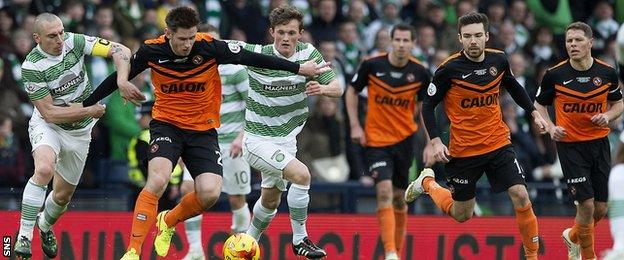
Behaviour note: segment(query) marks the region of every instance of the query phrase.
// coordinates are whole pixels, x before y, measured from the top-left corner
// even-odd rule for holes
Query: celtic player
[[[245,118],[245,129],[243,145],[243,153],[251,166],[262,172],[261,197],[254,206],[252,223],[247,232],[257,240],[276,214],[282,192],[286,191],[287,180],[292,182],[287,197],[293,234],[293,254],[313,258],[326,257],[325,251],[312,243],[308,238],[305,224],[307,217],[307,209],[309,201],[310,175],[308,168],[296,158],[296,137],[303,127],[308,116],[308,96],[319,95],[339,97],[343,94],[334,73],[330,70],[312,79],[287,72],[248,67],[250,80]],[[271,25],[270,32],[274,39],[274,43],[266,46],[254,45],[245,45],[244,48],[252,51],[284,58],[298,63],[313,60],[320,64],[325,62],[320,53],[310,44],[299,42],[302,31],[302,15],[294,6],[282,5],[272,11],[269,18]]]
[[[84,70],[84,55],[93,55],[113,58],[118,74],[117,80],[122,97],[135,103],[144,98],[140,91],[128,81],[130,50],[125,46],[96,37],[66,32],[59,17],[49,13],[43,13],[36,17],[33,36],[38,45],[28,54],[22,66],[22,76],[26,90],[35,107],[29,126],[29,133],[35,165],[34,175],[28,180],[23,192],[20,226],[18,237],[14,248],[16,256],[26,260],[32,256],[31,244],[35,223],[40,231],[43,251],[50,259],[57,255],[57,243],[51,227],[65,211],[79,181],[84,167],[91,138],[91,130],[98,118],[104,114],[105,106],[100,104],[84,107],[80,104],[92,91],[92,86]],[[46,198],[47,185],[54,176],[53,189]],[[43,211],[38,213],[43,205]]]

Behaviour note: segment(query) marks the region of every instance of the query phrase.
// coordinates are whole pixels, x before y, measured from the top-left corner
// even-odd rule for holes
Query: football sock
[[[164,220],[168,227],[172,227],[179,223],[184,221],[189,218],[196,216],[204,212],[204,208],[201,203],[198,197],[196,192],[191,192],[182,197],[181,201],[170,211],[165,215]]]
[[[188,240],[190,250],[202,250],[201,237],[201,232],[202,214],[197,215],[188,219],[184,222],[185,230],[186,235]]]
[[[380,225],[381,239],[384,247],[384,251],[386,254],[390,252],[396,252],[397,248],[395,241],[395,218],[394,211],[391,205],[383,208],[378,208],[377,215]]]
[[[49,231],[52,225],[55,224],[60,217],[67,209],[67,204],[62,206],[56,203],[53,198],[54,190],[48,194],[45,203],[43,217],[39,217],[38,226],[40,230],[45,232]]]
[[[438,208],[440,208],[445,214],[450,215],[451,209],[454,202],[452,198],[451,192],[447,189],[442,187],[436,182],[434,178],[426,177],[423,181],[423,187],[425,191],[429,193],[430,196]]]
[[[231,230],[235,233],[244,233],[249,227],[251,214],[249,210],[247,202],[246,204],[245,202],[244,206],[238,209],[233,209],[232,212],[232,223]]]
[[[300,244],[307,235],[306,225],[308,206],[310,199],[308,192],[310,187],[293,183],[290,187],[288,191],[287,197],[287,201],[289,208],[289,212],[290,220],[293,232],[292,242],[296,245]]]
[[[33,232],[34,226],[37,215],[40,209],[44,203],[47,187],[46,185],[42,186],[37,184],[31,179],[29,179],[24,189],[22,199],[22,204],[20,222],[20,228],[18,238],[23,236],[27,237],[32,242]]]
[[[399,253],[402,252],[402,248],[404,241],[406,232],[408,211],[406,206],[406,208],[399,210],[395,208],[394,207],[395,227],[395,240],[396,250],[397,254],[401,254]]]
[[[530,203],[524,207],[515,209],[517,222],[522,239],[524,245],[525,255],[528,259],[536,259],[539,247],[538,228],[538,224],[537,219],[532,209],[532,204]]]
[[[622,252],[624,249],[624,189],[620,188],[624,186],[624,173],[621,166],[615,167],[611,173],[609,181],[609,196],[608,209],[610,230],[613,238],[613,250]]]
[[[130,242],[128,249],[134,248],[139,256],[141,253],[142,245],[147,234],[156,221],[157,210],[158,206],[158,196],[144,189],[140,193],[135,204],[135,210],[134,208]]]
[[[580,245],[581,249],[581,254],[583,259],[595,259],[596,257],[594,250],[594,227],[593,223],[587,224],[580,224],[575,222],[575,224],[577,231],[578,244]]]
[[[268,209],[263,206],[261,202],[262,198],[259,198],[255,204],[253,210],[253,216],[251,224],[248,229],[246,233],[251,236],[258,241],[261,235],[266,229],[277,212],[277,209],[273,210]]]

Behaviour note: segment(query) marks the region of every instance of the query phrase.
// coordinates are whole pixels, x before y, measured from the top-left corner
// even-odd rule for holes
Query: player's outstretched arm
[[[132,83],[129,81],[130,67],[130,61],[131,53],[130,49],[123,45],[115,42],[111,42],[112,46],[107,55],[107,57],[112,58],[117,72],[117,84],[120,91],[120,94],[124,101],[129,101],[138,106],[142,100],[143,101],[146,99],[142,92]]]
[[[337,98],[342,96],[343,91],[339,84],[337,79],[334,79],[326,85],[321,84],[316,81],[307,81],[306,86],[305,94],[309,96],[318,95],[323,95],[329,97]]]
[[[55,106],[50,95],[48,95],[40,99],[32,101],[34,105],[47,123],[53,123],[57,124],[62,123],[68,123],[75,122],[87,117],[91,117],[98,118],[104,115],[106,106],[98,103],[84,108],[82,104],[77,103],[73,103],[68,106]]]

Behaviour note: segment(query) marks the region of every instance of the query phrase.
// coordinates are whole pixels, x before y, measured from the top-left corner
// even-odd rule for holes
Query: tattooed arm
[[[121,96],[125,101],[130,101],[136,105],[139,105],[140,101],[144,101],[145,97],[139,89],[133,84],[129,81],[130,61],[131,53],[130,49],[123,45],[115,42],[111,42],[111,47],[107,55],[109,58],[112,57],[117,73],[117,84],[119,88]]]

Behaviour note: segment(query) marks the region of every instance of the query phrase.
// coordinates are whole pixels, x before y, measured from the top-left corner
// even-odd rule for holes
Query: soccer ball
[[[247,234],[243,233],[239,233],[231,236],[226,240],[223,246],[223,252],[224,260],[258,260],[260,256],[260,250],[259,246],[257,242],[254,238]]]

